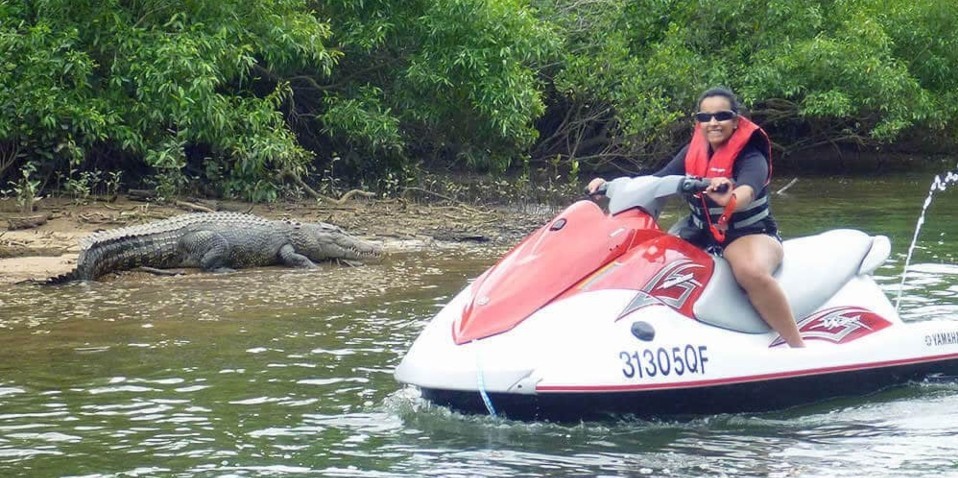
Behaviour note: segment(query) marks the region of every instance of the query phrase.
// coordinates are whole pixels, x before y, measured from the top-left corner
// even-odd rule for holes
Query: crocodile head
[[[301,223],[291,222],[292,228],[292,241],[296,252],[304,255],[314,262],[334,260],[359,261],[378,258],[382,255],[382,248],[375,244],[352,236],[339,227],[325,223]]]

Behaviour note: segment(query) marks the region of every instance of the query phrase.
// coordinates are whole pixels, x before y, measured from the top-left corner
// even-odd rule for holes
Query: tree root
[[[289,172],[285,172],[284,175],[289,178],[306,192],[311,197],[315,199],[324,201],[339,205],[343,205],[352,198],[357,195],[369,198],[370,197],[375,197],[375,193],[370,192],[358,189],[354,189],[347,192],[338,199],[332,198],[321,194],[312,188],[299,176]]]
[[[484,212],[452,198],[432,191],[417,187],[408,187],[404,189],[402,196],[405,196],[407,192],[414,191],[428,194],[450,202],[456,204],[460,208],[474,214],[483,214]]]

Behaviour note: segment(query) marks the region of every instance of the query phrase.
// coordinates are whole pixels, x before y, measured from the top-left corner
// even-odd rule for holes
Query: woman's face
[[[719,118],[723,117],[722,112],[726,116],[733,110],[730,101],[726,98],[722,96],[711,96],[702,100],[700,104],[699,113],[704,113],[708,115],[720,114],[718,119],[716,116],[710,116],[706,121],[702,121],[703,118],[697,118],[698,122],[698,126],[714,150],[723,145],[731,137],[738,125],[738,116],[733,114],[731,118],[720,120]],[[696,116],[701,116],[697,112]]]

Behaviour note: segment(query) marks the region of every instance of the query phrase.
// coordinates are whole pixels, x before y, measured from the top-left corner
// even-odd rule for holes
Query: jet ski
[[[668,197],[700,193],[709,181],[685,176],[618,178],[607,183],[608,214],[593,201],[579,200],[529,236],[452,298],[420,333],[393,373],[398,382],[418,388],[424,399],[460,412],[490,414],[520,420],[578,421],[618,417],[656,418],[778,410],[835,397],[864,395],[907,382],[958,376],[958,321],[904,322],[871,274],[888,259],[891,248],[889,238],[846,228],[784,241],[784,261],[774,275],[784,289],[807,347],[792,349],[757,314],[721,256],[707,252],[662,229],[656,223]]]

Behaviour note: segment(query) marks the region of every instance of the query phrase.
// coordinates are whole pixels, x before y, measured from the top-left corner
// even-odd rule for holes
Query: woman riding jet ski
[[[734,98],[706,93],[700,103],[702,117],[684,166],[709,180],[675,174],[590,182],[590,192],[603,190],[610,199],[608,216],[590,200],[577,202],[523,241],[446,305],[423,331],[395,371],[396,380],[418,387],[427,400],[467,412],[498,414],[520,419],[578,420],[609,415],[661,416],[771,410],[836,396],[867,393],[934,374],[958,375],[958,322],[904,323],[870,274],[886,260],[891,248],[887,237],[842,229],[779,243],[771,222],[765,222],[762,230],[747,227],[768,219],[767,208],[752,206],[766,197],[765,185],[721,192],[724,176],[737,160],[722,155],[721,147],[739,140],[737,156],[757,133],[746,120],[733,123],[752,129],[737,140],[728,122],[735,118]],[[663,232],[655,223],[667,197],[677,194],[701,198],[689,203],[702,205],[693,214],[724,250],[726,257],[709,253],[682,238]],[[770,303],[747,283],[740,287],[741,267],[752,261],[773,281]],[[736,252],[723,237],[726,231],[740,242],[754,235],[762,240]],[[734,198],[741,193],[746,200],[739,208]],[[725,229],[730,216],[734,228]]]
[[[656,176],[684,174],[710,178],[710,185],[702,193],[688,198],[692,212],[687,221],[679,225],[682,237],[703,248],[724,254],[736,280],[745,291],[755,308],[765,321],[778,331],[790,346],[803,347],[804,343],[782,290],[771,275],[781,264],[783,251],[777,225],[770,211],[768,187],[771,177],[771,143],[766,133],[748,119],[739,115],[740,106],[733,92],[723,88],[714,88],[703,93],[698,102],[699,111],[693,115],[696,122],[692,139]],[[604,179],[596,178],[587,187],[593,193],[604,185]]]

